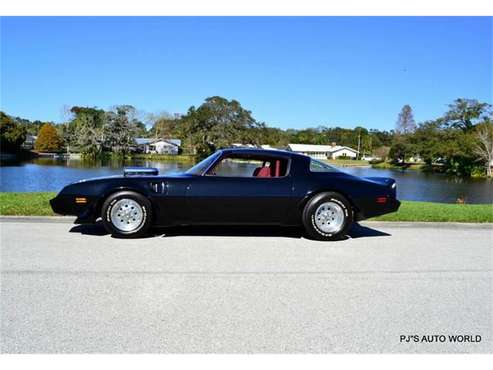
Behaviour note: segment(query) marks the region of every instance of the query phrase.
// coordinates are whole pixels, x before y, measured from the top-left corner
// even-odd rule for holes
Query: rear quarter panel
[[[312,172],[309,169],[310,158],[298,158],[298,163],[295,167],[293,186],[293,195],[297,201],[296,209],[291,211],[285,223],[292,224],[299,223],[304,207],[311,197],[321,192],[331,191],[339,193],[345,197],[352,205],[358,218],[362,218],[369,207],[374,207],[376,197],[388,195],[389,190],[386,186],[341,172],[332,172],[328,173]]]

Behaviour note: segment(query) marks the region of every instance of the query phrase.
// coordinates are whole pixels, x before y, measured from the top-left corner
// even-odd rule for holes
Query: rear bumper
[[[96,218],[96,211],[97,199],[89,197],[85,197],[88,201],[85,203],[80,203],[76,202],[76,198],[79,198],[80,196],[69,195],[63,194],[59,194],[54,198],[50,200],[50,205],[54,213],[61,215],[68,215],[77,216],[75,223],[91,223],[95,222]]]
[[[373,201],[372,200],[372,204],[367,204],[360,208],[362,208],[356,215],[356,221],[379,216],[389,213],[395,212],[400,208],[401,202],[394,198],[389,198],[385,204],[378,204]]]

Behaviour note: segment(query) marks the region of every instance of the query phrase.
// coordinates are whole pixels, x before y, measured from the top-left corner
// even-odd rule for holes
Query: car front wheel
[[[325,192],[316,195],[307,202],[302,215],[302,219],[304,227],[309,237],[319,240],[337,240],[345,236],[352,224],[353,220],[353,213],[351,205],[345,197],[335,192]]]
[[[129,191],[123,191],[111,195],[106,199],[102,207],[101,216],[103,224],[107,231],[114,236],[128,238],[144,236],[147,232],[151,223],[152,213],[151,205],[148,199],[141,194]]]

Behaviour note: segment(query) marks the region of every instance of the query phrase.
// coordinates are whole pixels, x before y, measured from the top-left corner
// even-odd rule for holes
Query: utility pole
[[[357,152],[358,150],[357,158],[360,159],[361,157],[360,153],[360,149],[361,145],[360,146],[361,138],[361,129],[359,129],[358,132],[358,147]]]

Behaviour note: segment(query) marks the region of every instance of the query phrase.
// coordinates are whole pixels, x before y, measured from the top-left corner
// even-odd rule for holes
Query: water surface
[[[69,183],[83,179],[97,177],[122,174],[122,166],[145,166],[159,168],[160,174],[181,172],[191,167],[191,163],[143,160],[117,161],[82,161],[78,159],[64,159],[39,158],[28,161],[22,162],[4,162],[0,168],[0,192],[58,191]],[[375,169],[364,167],[346,167],[341,170],[357,176],[370,176],[393,177],[397,182],[398,199],[409,200],[455,203],[458,198],[464,198],[467,203],[493,203],[493,181],[486,179],[477,179],[461,178],[440,174],[429,174],[414,170]]]

